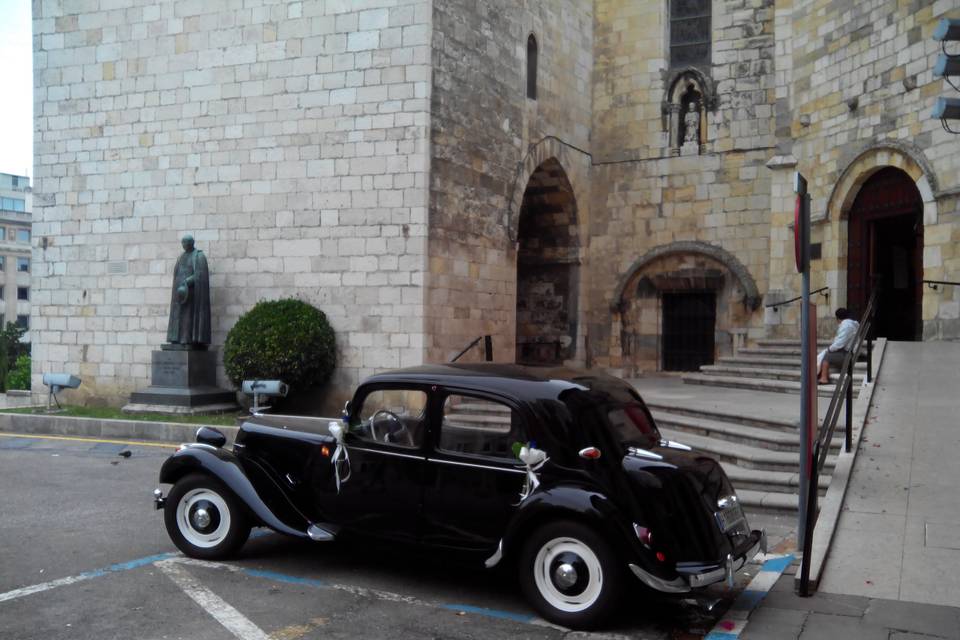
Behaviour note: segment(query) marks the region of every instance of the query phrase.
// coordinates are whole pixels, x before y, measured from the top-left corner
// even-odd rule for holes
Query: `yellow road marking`
[[[140,446],[166,448],[178,448],[176,444],[126,440],[102,439],[87,437],[54,436],[48,435],[28,434],[10,433],[0,432],[0,437],[8,437],[53,440],[99,443],[120,444],[135,446]]]

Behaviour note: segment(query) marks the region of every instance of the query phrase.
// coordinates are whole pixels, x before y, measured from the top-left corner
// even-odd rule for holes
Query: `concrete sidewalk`
[[[843,510],[820,587],[821,591],[960,607],[960,501],[956,493],[960,477],[960,343],[889,343]]]
[[[770,640],[863,639],[918,640],[922,638],[960,638],[960,503],[955,492],[960,480],[960,374],[960,343],[901,343],[888,343],[843,509],[817,593],[810,599],[794,595],[794,576],[785,574],[751,615],[741,638]]]

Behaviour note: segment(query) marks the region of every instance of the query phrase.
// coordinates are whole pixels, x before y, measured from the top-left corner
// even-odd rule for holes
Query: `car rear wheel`
[[[579,523],[562,521],[547,525],[535,531],[523,548],[520,563],[520,584],[527,598],[546,620],[568,627],[582,629],[594,627],[614,610],[619,599],[622,570],[609,545],[592,529]]]
[[[238,551],[248,538],[251,527],[243,507],[233,493],[217,479],[205,475],[191,474],[175,483],[166,500],[164,510],[164,521],[170,538],[179,549],[188,556],[205,559],[219,559],[231,556]]]

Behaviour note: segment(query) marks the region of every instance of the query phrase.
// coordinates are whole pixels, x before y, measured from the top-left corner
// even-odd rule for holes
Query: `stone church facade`
[[[298,295],[325,310],[338,335],[339,363],[329,398],[334,407],[359,379],[377,370],[448,359],[478,335],[492,334],[496,360],[601,367],[623,374],[694,367],[755,338],[797,335],[797,306],[764,307],[800,294],[792,256],[792,172],[801,170],[810,180],[814,226],[813,288],[829,288],[817,311],[824,332],[836,306],[862,307],[875,275],[882,275],[887,306],[881,309],[883,329],[899,339],[960,338],[960,286],[927,287],[923,280],[959,280],[960,141],[928,116],[935,97],[949,90],[930,73],[939,47],[929,37],[939,17],[960,17],[954,2],[775,0],[550,0],[306,0],[299,2],[34,0],[36,150],[32,328],[35,390],[42,371],[65,370],[83,377],[85,397],[115,403],[149,382],[150,354],[164,339],[170,277],[181,233],[191,232],[210,260],[215,347],[240,315],[259,299]]]

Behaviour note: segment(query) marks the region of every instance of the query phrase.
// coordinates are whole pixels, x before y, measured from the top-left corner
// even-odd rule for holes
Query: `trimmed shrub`
[[[14,367],[7,373],[6,386],[7,390],[29,390],[31,386],[31,359],[29,355],[20,355],[16,360]]]
[[[284,299],[258,302],[251,310],[241,316],[227,336],[224,347],[224,363],[227,375],[238,388],[245,379],[279,379],[289,384],[292,390],[302,390],[318,386],[328,380],[336,365],[336,354],[334,333],[323,312],[302,300]]]

